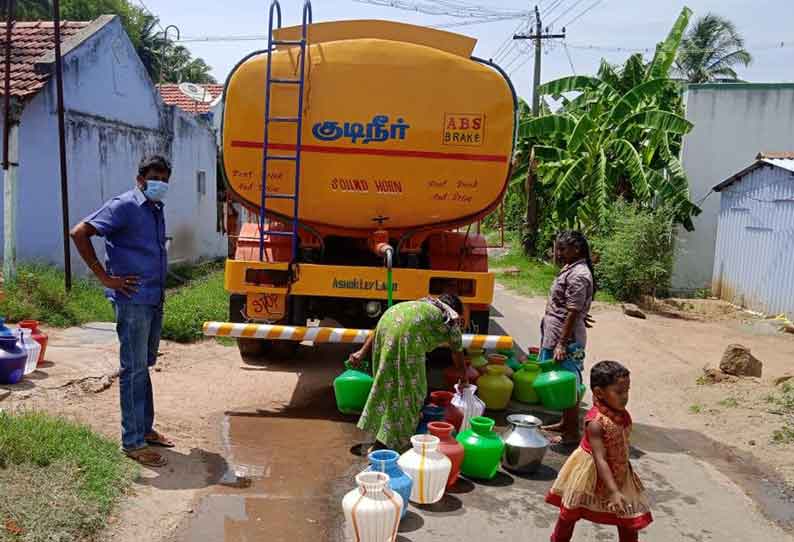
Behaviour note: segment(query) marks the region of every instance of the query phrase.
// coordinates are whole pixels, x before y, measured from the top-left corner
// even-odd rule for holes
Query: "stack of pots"
[[[23,320],[19,322],[19,327],[23,329],[27,329],[31,331],[32,339],[41,345],[41,349],[38,360],[37,365],[41,366],[45,359],[46,351],[48,343],[48,336],[39,329],[39,322],[36,320]]]
[[[483,350],[479,349],[470,349],[468,351],[467,364],[471,366],[478,371],[479,375],[484,374],[485,368],[488,364],[488,361]]]
[[[27,352],[19,345],[17,336],[14,332],[4,325],[4,319],[0,317],[0,384],[6,384],[11,385],[16,384],[21,381],[25,373],[27,358]]]
[[[420,413],[420,420],[416,430],[416,434],[423,434],[427,433],[429,423],[436,421],[443,421],[445,417],[445,410],[444,408],[434,404],[427,404],[422,409]]]
[[[443,421],[450,423],[453,427],[456,433],[460,431],[464,416],[463,411],[459,408],[451,404],[454,397],[453,393],[449,391],[435,391],[430,393],[430,398],[431,404],[438,406],[444,410]]]

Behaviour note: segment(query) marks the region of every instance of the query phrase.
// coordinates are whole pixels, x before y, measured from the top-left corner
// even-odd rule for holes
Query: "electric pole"
[[[534,34],[527,35],[523,34],[514,35],[513,40],[534,40],[535,50],[534,75],[533,84],[532,110],[534,116],[539,116],[540,110],[540,97],[538,93],[538,87],[540,86],[541,72],[541,64],[542,40],[549,39],[564,39],[566,36],[564,27],[561,34],[549,34],[548,30],[544,33],[542,28],[540,12],[538,6],[535,6],[535,29]]]
[[[524,252],[530,255],[536,255],[539,223],[539,207],[538,194],[536,189],[537,179],[532,157],[531,149],[528,161],[526,187],[527,204],[524,237]],[[535,15],[535,27],[534,34],[525,35],[515,34],[513,40],[534,40],[535,55],[532,104],[532,114],[536,117],[540,117],[540,96],[538,92],[541,76],[541,58],[543,40],[565,38],[565,27],[560,34],[549,34],[548,29],[543,33],[540,12],[537,4],[534,9]]]

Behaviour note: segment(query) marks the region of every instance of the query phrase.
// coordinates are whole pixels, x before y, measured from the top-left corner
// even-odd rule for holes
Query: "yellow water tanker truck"
[[[493,297],[494,275],[488,272],[486,240],[469,228],[499,206],[507,185],[515,141],[517,100],[508,76],[494,64],[472,57],[475,39],[439,30],[386,21],[362,20],[311,24],[310,9],[301,26],[278,29],[277,13],[267,50],[251,54],[237,65],[227,80],[224,97],[222,165],[229,194],[247,210],[248,219],[228,233],[237,241],[225,270],[225,286],[230,295],[230,321],[305,325],[307,320],[330,318],[349,328],[372,328],[388,304],[450,291],[458,294],[466,305],[472,333],[487,333],[489,307]],[[241,351],[249,354],[264,347],[264,341],[240,338]]]

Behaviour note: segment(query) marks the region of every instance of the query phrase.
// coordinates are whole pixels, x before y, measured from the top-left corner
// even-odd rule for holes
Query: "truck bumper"
[[[251,339],[294,341],[296,342],[309,341],[320,343],[333,343],[362,344],[373,331],[367,330],[338,328],[290,326],[218,322],[205,322],[203,326],[203,332],[205,336],[242,338]],[[513,349],[513,337],[505,336],[464,334],[462,338],[463,347],[469,349]]]
[[[283,313],[286,296],[325,297],[382,300],[387,300],[386,270],[380,267],[320,265],[316,264],[297,264],[291,267],[287,263],[238,260],[227,260],[225,272],[225,288],[229,293],[246,295],[249,301],[247,310],[249,318],[276,321]],[[397,301],[415,300],[430,295],[440,295],[450,283],[455,283],[461,301],[469,306],[486,307],[492,303],[495,279],[493,273],[458,271],[394,268],[393,273],[393,298]]]

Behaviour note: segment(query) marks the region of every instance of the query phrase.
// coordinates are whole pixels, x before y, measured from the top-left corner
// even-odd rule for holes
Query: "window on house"
[[[206,171],[202,170],[198,170],[196,178],[197,180],[197,191],[200,196],[206,195],[207,186],[206,188]]]

